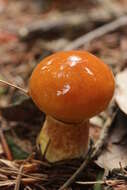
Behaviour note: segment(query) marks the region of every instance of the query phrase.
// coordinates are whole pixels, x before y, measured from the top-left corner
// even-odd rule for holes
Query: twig
[[[100,153],[102,149],[102,148],[107,141],[107,139],[109,132],[110,127],[113,122],[116,115],[116,112],[111,119],[110,117],[106,122],[101,133],[101,135],[99,139],[95,145],[96,146],[92,147],[92,150],[88,152],[83,162],[73,175],[57,190],[63,190],[65,189],[73,183],[74,181],[81,173],[91,160],[93,160],[97,158]]]
[[[100,37],[107,33],[111,32],[123,26],[127,25],[127,16],[125,15],[126,16],[122,16],[114,21],[113,21],[98,28],[78,38],[64,48],[64,50],[67,50],[76,49],[85,44],[89,42],[90,42],[96,38]]]
[[[101,181],[103,180],[97,181],[90,181],[86,182],[80,181],[75,182],[78,184],[84,185],[88,185],[91,184],[89,185],[96,184],[103,184],[110,185],[111,186],[115,184],[123,183],[126,181],[124,180],[118,180],[114,179],[116,180],[107,180]]]
[[[68,27],[74,28],[79,26],[83,26],[90,21],[89,20],[88,14],[78,14],[80,13],[74,15],[69,13],[63,14],[62,15],[54,12],[56,15],[55,17],[51,15],[46,19],[42,19],[38,20],[35,22],[31,23],[28,25],[24,27],[19,30],[19,37],[23,40],[32,39],[30,38],[44,36],[44,33],[52,32],[53,31],[57,32],[59,31],[63,31]],[[77,20],[76,21],[76,22],[73,21]]]
[[[33,174],[27,174],[20,172],[20,176],[21,175],[24,177],[30,178],[34,180],[42,180],[43,177],[43,180],[47,180],[47,176],[42,174],[39,178],[38,175],[36,178],[35,174],[36,174],[35,172],[33,176]],[[0,171],[1,173],[6,175],[7,173],[7,175],[10,174],[15,174],[13,175],[18,174],[18,171],[12,169],[6,168],[0,168]]]
[[[0,129],[0,139],[4,152],[5,153],[8,160],[12,161],[13,159],[11,152],[8,145],[5,137],[2,129]]]
[[[86,182],[82,181],[77,181],[74,183],[83,185],[87,185],[91,184],[89,185],[96,184],[106,184],[106,181],[87,181],[89,182],[85,181]]]
[[[22,167],[20,167],[18,175],[16,179],[16,183],[14,189],[15,190],[19,190],[20,188],[21,176],[22,178],[23,165],[20,166]]]
[[[6,180],[4,181],[0,181],[0,189],[2,187],[15,185],[16,181],[17,180]],[[33,183],[37,183],[39,180],[37,180],[30,178],[22,178],[21,181],[24,185],[33,184]],[[40,181],[41,181],[42,180],[40,180]]]
[[[93,152],[93,147],[92,150],[89,152],[87,154],[82,164],[81,165],[71,177],[57,190],[64,190],[65,189],[73,183],[74,181],[83,170],[91,159],[91,156]]]
[[[104,125],[99,139],[95,145],[94,149],[96,150],[93,151],[92,158],[93,160],[97,159],[97,158],[100,154],[104,146],[106,145],[108,136],[109,136],[109,132],[111,128],[110,127],[114,121],[118,110],[116,110],[116,112],[111,116],[113,117],[109,117],[105,123]]]
[[[0,79],[0,83],[2,83],[9,86],[13,87],[21,91],[26,95],[28,96],[28,91],[18,86],[6,81]]]

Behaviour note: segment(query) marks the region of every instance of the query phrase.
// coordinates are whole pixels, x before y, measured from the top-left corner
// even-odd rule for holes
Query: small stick
[[[104,146],[107,141],[107,139],[109,132],[110,127],[114,120],[117,113],[118,112],[115,112],[112,117],[113,118],[109,118],[104,125],[99,139],[96,143],[95,146],[92,147],[91,151],[88,151],[88,152],[83,162],[73,175],[57,190],[63,190],[65,189],[74,182],[74,181],[81,173],[88,164],[91,161],[96,159],[99,155],[101,151],[103,146]]]
[[[91,156],[93,160],[96,160],[97,158],[100,154],[104,146],[106,145],[108,136],[109,135],[110,127],[114,120],[116,116],[117,112],[117,109],[116,112],[112,115],[112,119],[111,117],[107,119],[107,120],[104,125],[102,131],[100,135],[100,137],[95,145],[94,149],[95,149],[93,152],[92,156]]]
[[[93,147],[92,150],[89,152],[87,154],[83,162],[73,175],[57,190],[64,190],[65,189],[72,184],[77,177],[84,169],[87,165],[90,160],[91,160],[91,156],[93,153]]]
[[[82,181],[77,181],[74,183],[83,185],[96,184],[106,184],[106,181],[87,181],[89,182],[85,181],[86,182]]]
[[[95,184],[103,184],[110,185],[111,186],[115,184],[113,183],[117,184],[126,182],[124,181],[126,180],[103,180],[105,181],[99,180],[101,181],[90,181],[86,182],[80,181],[76,181],[77,184],[86,185],[92,184],[90,185]]]
[[[6,81],[0,79],[0,83],[2,83],[9,86],[13,87],[21,91],[26,95],[29,96],[28,91],[29,90],[26,90],[18,86]]]
[[[7,143],[6,139],[2,130],[1,128],[0,131],[0,138],[1,142],[4,152],[5,153],[8,160],[12,161],[13,159],[11,152]]]
[[[20,184],[22,175],[23,167],[25,166],[21,165],[21,167],[20,167],[18,175],[16,179],[16,182],[14,190],[19,190],[20,188]]]
[[[126,16],[121,16],[121,17],[113,21],[98,28],[80,37],[73,41],[63,49],[65,50],[69,50],[76,49],[87,43],[92,41],[93,40],[106,34],[107,33],[111,32],[123,26],[127,25],[127,16],[125,15]]]

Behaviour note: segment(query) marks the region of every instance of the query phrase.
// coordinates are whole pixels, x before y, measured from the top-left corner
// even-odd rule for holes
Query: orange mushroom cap
[[[97,114],[105,109],[109,103],[113,95],[115,84],[113,75],[111,71],[107,65],[101,60],[95,56],[88,52],[84,51],[63,51],[51,55],[46,58],[39,63],[34,70],[31,76],[29,84],[29,93],[36,105],[43,111],[47,114],[57,119],[65,122],[74,123],[83,122],[81,121],[86,120]]]

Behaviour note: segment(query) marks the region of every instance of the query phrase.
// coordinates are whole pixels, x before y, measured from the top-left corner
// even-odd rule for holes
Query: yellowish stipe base
[[[89,125],[88,121],[81,124],[66,124],[58,121],[49,116],[47,116],[43,126],[39,135],[37,139],[37,143],[40,147],[42,155],[48,160],[48,161],[53,163],[58,161],[71,159],[83,157],[86,153],[88,149],[88,143],[89,129]]]

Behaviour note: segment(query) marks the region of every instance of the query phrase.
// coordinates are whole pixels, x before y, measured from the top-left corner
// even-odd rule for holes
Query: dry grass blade
[[[39,163],[34,161],[35,160],[24,160],[19,162],[12,162],[0,159],[0,172],[2,176],[1,177],[3,178],[0,178],[0,187],[6,187],[15,186],[14,189],[15,190],[19,190],[20,188],[20,183],[22,183],[24,185],[31,185],[38,182],[39,183],[43,181],[43,182],[47,182],[48,178],[48,176],[47,174],[43,174],[39,172],[40,162]]]
[[[17,177],[15,186],[14,190],[19,190],[20,186],[21,178],[22,176],[23,166],[22,164],[19,170],[18,176]]]
[[[43,177],[43,180],[47,180],[47,175],[45,174],[36,174],[38,173],[31,174],[19,173],[23,176],[26,177],[30,178],[29,177],[35,180],[42,180]],[[18,174],[18,170],[11,170],[13,169],[9,170],[9,168],[0,168],[0,172],[3,174],[7,175],[11,174],[9,175],[17,175]]]
[[[76,182],[77,184],[86,185],[101,184],[104,184],[112,186],[112,185],[116,184],[120,184],[126,182],[123,180],[107,180],[103,181],[101,180],[99,181],[91,181],[87,182],[86,180],[86,182],[78,181]]]
[[[6,175],[0,174],[0,181],[2,180],[5,181],[3,180],[8,180],[8,177]]]
[[[42,179],[38,179],[28,178],[22,178],[21,182],[25,185],[30,184],[32,184],[36,182],[42,181]]]
[[[15,163],[15,162],[10,161],[5,159],[0,159],[0,164],[6,166],[8,168],[17,169],[17,167]],[[0,167],[0,169],[1,169],[1,168]]]
[[[16,184],[16,180],[7,180],[5,181],[0,181],[0,187],[11,186],[15,185]],[[39,182],[41,180],[37,180],[30,178],[22,178],[21,181],[24,185],[27,185],[32,184],[36,182]]]
[[[15,180],[7,180],[3,181],[0,181],[0,187],[11,186],[15,184]]]
[[[25,95],[29,96],[28,93],[28,91],[18,86],[6,81],[0,79],[0,83],[2,83],[6,85],[10,86],[19,90],[25,94]]]

